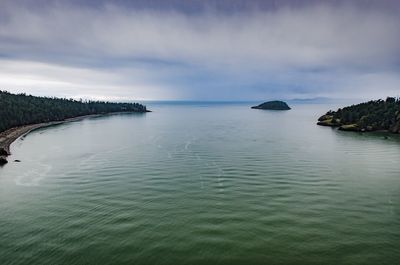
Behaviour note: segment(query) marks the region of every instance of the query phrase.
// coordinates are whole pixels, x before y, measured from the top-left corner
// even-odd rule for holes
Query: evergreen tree
[[[13,127],[31,124],[54,121],[61,121],[69,118],[86,115],[95,114],[102,114],[116,112],[147,112],[146,106],[136,103],[117,103],[101,101],[88,101],[59,98],[37,97],[24,94],[12,94],[8,92],[0,90],[0,132],[4,131]]]

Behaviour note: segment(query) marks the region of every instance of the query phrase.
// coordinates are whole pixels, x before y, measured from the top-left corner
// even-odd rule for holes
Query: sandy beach
[[[87,115],[75,117],[60,121],[55,121],[43,123],[34,124],[21,126],[12,128],[0,133],[0,158],[4,159],[11,154],[10,147],[12,143],[20,137],[26,135],[35,130],[46,127],[57,125],[68,122],[80,121],[86,118],[90,118],[107,115],[118,114],[122,112],[115,112],[113,113],[99,114]],[[7,154],[1,154],[1,152],[5,153]],[[125,111],[121,113],[126,113]]]

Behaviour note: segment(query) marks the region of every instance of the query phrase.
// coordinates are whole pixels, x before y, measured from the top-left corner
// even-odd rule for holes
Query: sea
[[[393,265],[400,264],[400,136],[390,134],[345,132],[316,125],[317,118],[329,110],[344,106],[336,103],[313,104],[309,103],[292,103],[290,111],[254,110],[251,102],[148,102],[146,106],[154,112],[141,114],[132,113],[107,115],[40,129],[20,138],[12,144],[10,162],[0,169],[0,264],[199,264],[384,264]]]

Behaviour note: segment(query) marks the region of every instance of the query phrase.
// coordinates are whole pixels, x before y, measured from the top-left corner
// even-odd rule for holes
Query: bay
[[[122,114],[93,118],[38,130],[16,141],[12,146],[10,161],[18,159],[20,163],[12,162],[0,169],[0,264],[396,264],[400,259],[400,138],[394,135],[343,132],[315,125],[317,118],[330,109],[336,109],[339,105],[313,104],[297,104],[289,111],[251,110],[249,103],[211,103],[207,102],[163,103],[148,103],[153,112],[145,114]]]

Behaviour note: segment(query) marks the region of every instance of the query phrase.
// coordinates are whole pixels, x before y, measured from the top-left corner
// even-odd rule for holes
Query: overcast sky
[[[369,99],[400,95],[400,1],[391,0],[327,1],[298,0],[262,1],[235,0],[225,1],[176,0],[106,1],[37,1],[0,0],[0,89],[37,95],[118,100],[252,100],[310,98],[321,97]]]

